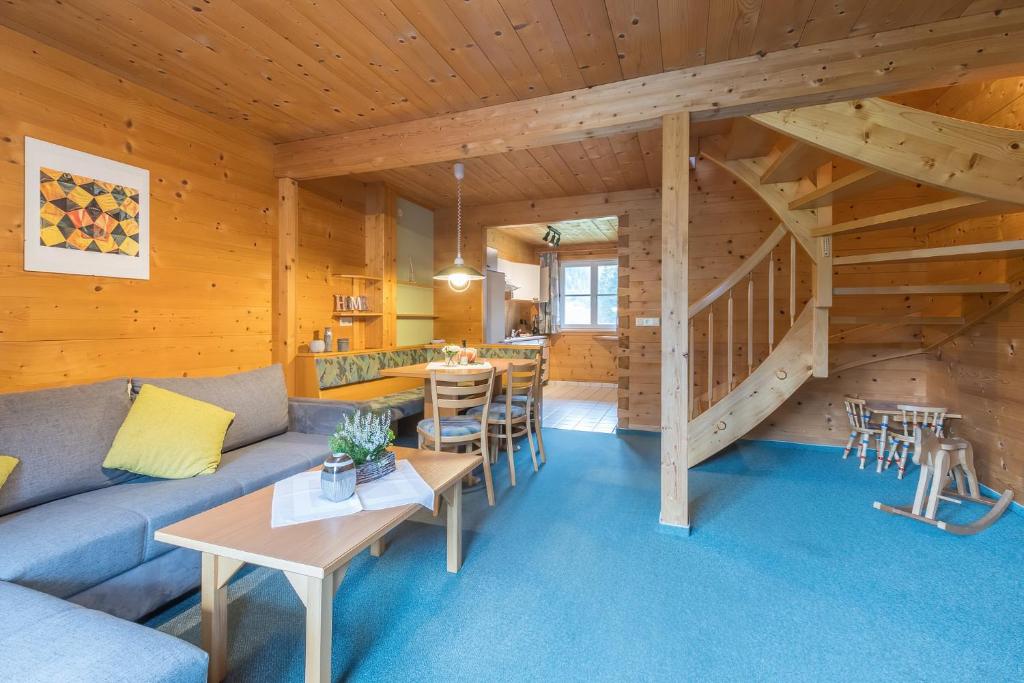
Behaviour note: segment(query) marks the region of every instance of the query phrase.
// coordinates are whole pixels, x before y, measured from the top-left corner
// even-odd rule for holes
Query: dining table
[[[424,363],[381,369],[380,374],[387,377],[412,378],[422,379],[424,383],[424,416],[428,417],[432,415],[433,408],[431,386],[431,371],[443,372],[447,374],[454,374],[478,372],[484,369],[480,364],[485,363],[494,368],[496,373],[495,384],[492,396],[499,395],[501,388],[500,378],[506,371],[511,363],[523,364],[523,359],[480,359],[480,363],[467,366],[458,365],[448,366],[443,366],[438,362]],[[442,409],[441,415],[456,415],[455,409]],[[535,397],[537,405],[541,404],[539,395]],[[541,392],[543,387],[538,387],[536,391]]]

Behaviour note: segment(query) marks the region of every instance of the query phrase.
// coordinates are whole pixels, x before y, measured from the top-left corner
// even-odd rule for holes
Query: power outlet
[[[656,317],[639,317],[635,319],[635,323],[637,327],[656,327],[660,325],[660,318]]]

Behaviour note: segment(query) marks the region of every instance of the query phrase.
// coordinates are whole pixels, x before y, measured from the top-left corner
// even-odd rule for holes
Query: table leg
[[[446,493],[444,497],[446,504],[447,552],[447,572],[456,573],[460,570],[462,563],[462,483],[459,479]]]
[[[306,683],[326,683],[331,681],[332,626],[333,614],[334,577],[329,575],[323,579],[306,577],[306,632],[305,677]]]
[[[201,575],[201,647],[209,654],[208,679],[209,683],[219,683],[226,677],[227,661],[227,593],[226,589],[227,579],[222,577],[222,569],[221,558],[211,553],[203,553]]]
[[[386,542],[383,536],[377,540],[371,543],[370,548],[370,555],[373,557],[380,557],[383,553],[386,548]]]

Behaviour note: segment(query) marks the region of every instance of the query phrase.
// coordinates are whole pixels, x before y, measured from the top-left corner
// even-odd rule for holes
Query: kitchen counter
[[[511,343],[533,341],[542,341],[547,339],[547,335],[526,335],[522,336],[505,338],[501,343]]]

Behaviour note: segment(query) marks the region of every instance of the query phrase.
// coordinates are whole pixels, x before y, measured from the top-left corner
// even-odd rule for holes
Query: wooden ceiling
[[[549,224],[531,224],[508,226],[492,228],[532,246],[547,247],[543,239],[549,225],[557,229],[561,234],[561,247],[576,244],[588,244],[608,242],[616,242],[618,234],[618,218],[613,216],[602,218],[562,221]]]
[[[196,108],[236,123],[276,143],[359,129],[581,88],[664,71],[920,24],[1022,4],[1024,0],[429,0],[6,0],[0,7],[0,23]],[[627,184],[652,181],[644,139],[633,136],[584,148],[552,149],[515,160],[519,171],[542,165],[545,172],[530,180],[548,197],[556,185],[596,190],[613,176]],[[578,172],[584,159],[595,167],[596,174]],[[482,182],[489,172],[483,161],[475,172]],[[514,171],[506,183],[522,181]]]

